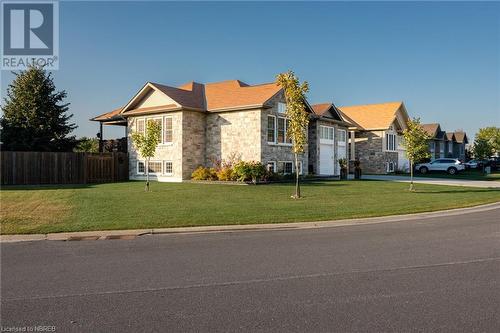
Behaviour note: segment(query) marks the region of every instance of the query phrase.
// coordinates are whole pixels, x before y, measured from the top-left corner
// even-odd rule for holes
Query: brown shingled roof
[[[455,138],[454,133],[450,132],[447,132],[446,135],[447,140],[449,141],[453,141]]]
[[[465,132],[461,131],[455,131],[454,133],[456,141],[456,142],[461,143],[466,143],[468,142],[467,137]]]
[[[117,116],[119,115],[123,107],[121,107],[114,110],[97,116],[91,119],[91,120],[98,121],[109,121],[115,119],[113,118],[118,118]]]
[[[432,138],[435,136],[437,131],[440,126],[438,123],[433,123],[429,124],[422,124],[421,127],[426,131],[428,135]]]
[[[274,83],[269,83],[251,86],[238,80],[232,80],[205,84],[205,96],[207,104],[207,111],[213,111],[217,110],[248,106],[261,105],[265,104],[269,99],[278,93],[281,89],[281,87]]]
[[[384,129],[388,128],[395,120],[397,111],[403,106],[403,102],[388,102],[390,103],[373,104],[350,106],[341,106],[339,108],[345,118],[350,122],[365,130],[371,130]]]
[[[322,103],[320,104],[316,104],[312,105],[312,108],[315,114],[319,115],[323,115],[332,107],[332,103]]]

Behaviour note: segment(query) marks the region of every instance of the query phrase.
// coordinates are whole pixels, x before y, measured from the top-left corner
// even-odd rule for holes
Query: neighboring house
[[[204,84],[191,82],[178,87],[173,87],[149,82],[123,107],[91,119],[104,124],[125,125],[127,134],[128,144],[130,179],[143,179],[145,168],[144,160],[137,152],[130,137],[133,131],[145,132],[147,121],[157,121],[161,126],[161,139],[154,158],[151,159],[149,170],[152,177],[162,181],[179,181],[190,179],[193,171],[200,165],[211,166],[223,160],[238,159],[249,161],[259,161],[275,172],[290,173],[294,171],[294,158],[291,141],[286,135],[289,122],[285,117],[286,107],[283,89],[274,83],[269,83],[251,86],[238,80]],[[328,111],[323,115],[316,114],[306,101],[307,110],[311,115],[311,127],[324,123],[345,127],[349,125],[341,120],[340,116]],[[304,167],[314,170],[318,168],[314,165],[309,166],[308,146],[305,153],[300,156],[299,167],[303,175],[308,170]],[[331,159],[332,167],[327,170],[330,175],[335,174],[336,159]],[[312,147],[315,152],[320,150],[315,145],[319,140],[313,140]]]
[[[441,130],[440,124],[436,123],[430,124],[421,124],[422,128],[426,131],[429,136],[429,151],[431,155],[431,159],[443,158],[447,157],[446,154],[445,144],[447,140],[446,132]]]
[[[345,120],[336,106],[332,103],[323,103],[312,105],[313,113],[310,118],[308,134],[309,150],[309,161],[308,172],[312,174],[323,175],[340,175],[340,167],[338,160],[342,158],[348,159],[348,129],[353,126]]]
[[[361,163],[361,167],[364,173],[381,174],[394,172],[398,170],[403,171],[409,171],[409,162],[406,156],[405,150],[402,144],[403,140],[402,131],[407,128],[408,114],[403,102],[394,102],[389,103],[349,106],[339,107],[343,119],[351,123],[357,128],[356,132],[351,132],[350,149],[350,160],[358,159]]]
[[[455,139],[454,150],[454,157],[462,161],[466,161],[466,146],[468,143],[468,139],[466,133],[463,131],[455,131],[454,134]]]
[[[455,136],[453,132],[446,132],[446,138],[445,147],[446,157],[451,158],[455,157],[454,152],[454,148],[456,144],[456,140]]]

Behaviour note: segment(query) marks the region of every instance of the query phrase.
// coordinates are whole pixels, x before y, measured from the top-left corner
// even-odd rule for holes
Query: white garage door
[[[332,144],[320,144],[320,175],[333,175],[334,173],[334,145]]]
[[[334,128],[329,126],[319,126],[320,148],[320,156],[319,161],[320,165],[319,172],[320,175],[334,175]]]

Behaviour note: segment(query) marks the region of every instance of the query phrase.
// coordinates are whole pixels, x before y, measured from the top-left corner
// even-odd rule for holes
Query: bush
[[[192,173],[191,178],[194,180],[217,180],[217,174],[214,168],[207,168],[202,166],[200,166]]]
[[[233,168],[229,167],[223,167],[217,171],[216,174],[219,181],[232,181],[237,180],[237,176],[234,171]]]
[[[248,181],[250,180],[255,183],[263,178],[266,174],[266,168],[262,163],[253,161],[249,162],[242,161],[237,163],[234,167],[234,173],[236,174],[237,180],[242,181]]]

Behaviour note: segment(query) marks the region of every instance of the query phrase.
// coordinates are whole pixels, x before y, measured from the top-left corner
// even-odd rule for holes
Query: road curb
[[[286,230],[307,229],[359,225],[405,221],[409,221],[424,218],[454,216],[497,209],[500,208],[500,202],[497,202],[488,204],[470,207],[420,213],[399,215],[393,215],[377,217],[359,218],[338,220],[284,223],[231,225],[211,226],[181,227],[142,229],[90,231],[41,234],[0,235],[0,243],[35,241],[47,240],[60,241],[87,240],[129,239],[144,235],[161,234],[183,234],[204,233],[227,232],[255,231],[272,230]]]

